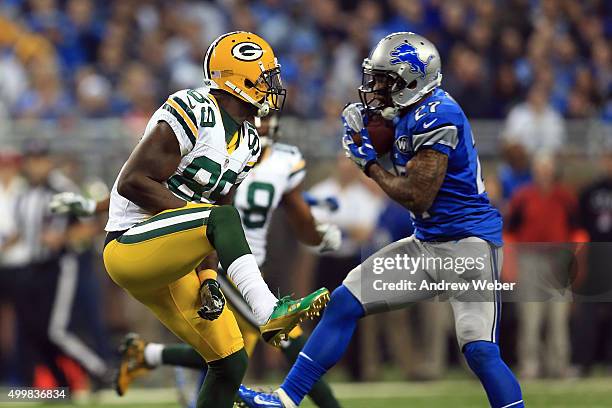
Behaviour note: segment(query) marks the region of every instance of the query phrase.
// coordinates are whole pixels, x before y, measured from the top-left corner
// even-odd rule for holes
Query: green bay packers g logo
[[[258,59],[263,55],[264,51],[261,46],[255,43],[251,42],[243,42],[235,45],[232,49],[232,54],[236,59],[244,61],[254,61]]]

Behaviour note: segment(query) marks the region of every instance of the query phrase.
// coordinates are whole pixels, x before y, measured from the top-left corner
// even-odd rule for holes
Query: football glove
[[[216,320],[221,314],[225,305],[225,298],[221,290],[219,283],[214,279],[207,279],[202,282],[200,289],[200,297],[202,305],[197,312],[202,319],[211,320],[209,321]]]
[[[329,196],[324,199],[326,206],[329,211],[334,212],[338,211],[339,207],[339,201],[337,197],[333,196]]]
[[[367,121],[366,111],[362,103],[352,103],[346,105],[342,113],[342,121],[346,132],[351,131],[354,133],[358,133],[365,128]]]
[[[362,129],[361,133],[362,142],[361,146],[357,146],[351,136],[347,134],[344,135],[342,141],[346,156],[359,166],[367,175],[369,166],[377,161],[377,153],[370,140],[367,129]]]
[[[317,224],[316,228],[321,237],[321,243],[314,248],[320,253],[324,253],[338,250],[340,248],[342,241],[342,235],[341,231],[338,226],[334,224],[324,223],[320,223],[322,224]]]
[[[342,120],[344,128],[344,133],[342,141],[346,156],[358,165],[367,175],[369,166],[377,161],[378,155],[370,139],[369,134],[365,126],[367,123],[367,117],[362,104],[358,103],[354,103],[346,106],[343,111],[342,116]],[[361,146],[357,146],[353,138],[353,133],[359,133],[361,137]]]
[[[325,209],[331,212],[336,212],[339,208],[339,202],[336,196],[328,196],[321,199],[318,198],[308,192],[303,192],[302,195],[306,203],[311,207],[320,207]]]
[[[90,216],[94,214],[96,209],[96,201],[91,199],[86,198],[76,193],[70,192],[63,192],[53,196],[49,206],[52,213],[61,214],[69,213],[78,216]]]

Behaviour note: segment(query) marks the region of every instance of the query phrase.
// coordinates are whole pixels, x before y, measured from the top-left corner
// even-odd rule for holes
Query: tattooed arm
[[[416,214],[425,212],[430,208],[442,184],[446,173],[448,162],[448,156],[432,149],[422,149],[406,164],[407,172],[406,176],[396,176],[387,171],[377,163],[372,164],[368,169],[368,174],[382,189],[389,197]]]

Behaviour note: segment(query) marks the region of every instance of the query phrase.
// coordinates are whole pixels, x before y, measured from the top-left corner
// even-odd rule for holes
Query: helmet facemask
[[[407,87],[406,81],[394,72],[385,71],[363,68],[362,84],[358,89],[361,101],[368,112],[380,114],[387,109],[395,109],[395,104],[392,97]]]
[[[275,111],[281,111],[284,105],[287,90],[282,86],[280,66],[264,71],[262,65],[262,73],[254,84],[249,79],[245,79],[245,86],[252,88],[265,95],[259,102],[262,105],[267,103],[270,108]]]
[[[364,67],[360,88],[359,86],[359,99],[368,112],[372,114],[380,114],[386,119],[392,119],[396,114],[398,109],[393,97],[403,90],[412,86],[416,86],[416,82],[407,85],[404,79],[394,72],[369,69]]]

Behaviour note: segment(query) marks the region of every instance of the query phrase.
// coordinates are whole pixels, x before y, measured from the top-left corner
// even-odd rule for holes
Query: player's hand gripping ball
[[[391,151],[394,141],[394,128],[392,122],[383,118],[380,114],[368,112],[364,109],[362,103],[354,103],[346,106],[342,115],[345,128],[345,133],[349,133],[356,145],[361,147],[362,143],[361,130],[364,126],[367,131],[372,145],[379,156],[383,156]]]
[[[342,113],[342,120],[344,128],[344,135],[342,141],[346,156],[358,165],[367,175],[370,165],[376,162],[380,152],[378,152],[374,144],[366,127],[369,119],[362,104],[358,103],[354,103],[346,106]],[[386,153],[390,150],[390,146],[380,145],[381,149]],[[376,132],[377,137],[381,132]]]
[[[380,157],[390,152],[392,149],[394,141],[394,129],[392,124],[390,121],[386,120],[379,114],[376,114],[369,116],[366,127],[373,146]],[[353,139],[357,145],[361,145],[361,137],[359,133],[353,134]]]

